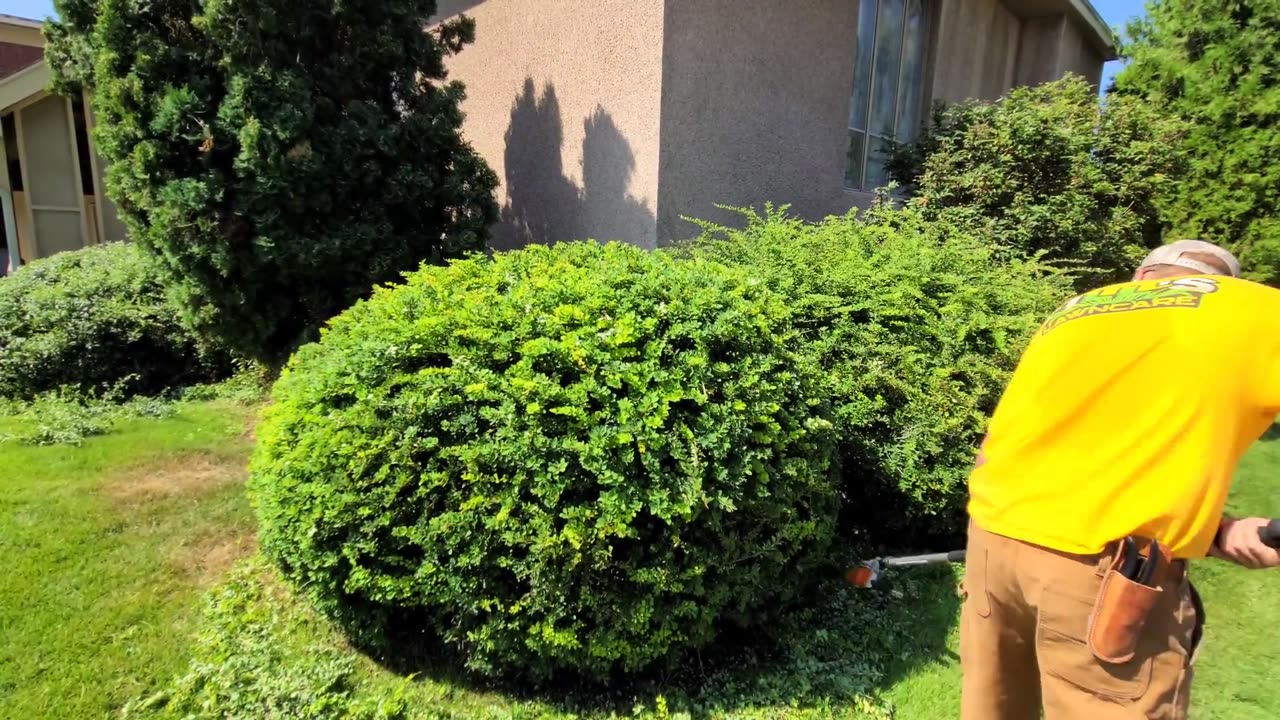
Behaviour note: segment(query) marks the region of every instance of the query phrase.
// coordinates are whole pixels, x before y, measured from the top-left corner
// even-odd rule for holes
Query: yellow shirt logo
[[[1037,334],[1043,335],[1070,321],[1085,317],[1158,308],[1184,307],[1191,308],[1199,307],[1204,296],[1219,291],[1219,284],[1215,279],[1203,277],[1186,277],[1167,280],[1149,281],[1103,288],[1072,298],[1047,319]]]

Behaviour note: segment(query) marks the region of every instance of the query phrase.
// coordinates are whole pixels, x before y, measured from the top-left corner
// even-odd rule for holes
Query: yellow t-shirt
[[[1280,408],[1280,291],[1236,278],[1198,275],[1109,286],[1071,299],[1045,322],[1025,352],[997,408],[970,482],[970,515],[979,526],[994,533],[1066,552],[1089,554],[1102,551],[1108,542],[1132,534],[1157,538],[1181,558],[1205,556],[1215,535],[1235,467],[1243,452],[1271,426]]]

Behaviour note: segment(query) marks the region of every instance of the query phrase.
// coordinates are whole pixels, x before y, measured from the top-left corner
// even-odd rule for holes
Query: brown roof
[[[6,42],[0,42],[0,81],[43,60],[43,48],[35,47]]]

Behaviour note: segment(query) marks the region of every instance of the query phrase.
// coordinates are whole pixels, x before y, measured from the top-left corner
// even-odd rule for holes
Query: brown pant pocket
[[[1163,590],[1133,582],[1113,569],[1106,573],[1089,620],[1088,645],[1093,655],[1103,662],[1114,664],[1125,664],[1135,657],[1145,624],[1161,596]]]
[[[1037,640],[1037,656],[1043,672],[1067,682],[1093,695],[1118,700],[1131,701],[1143,697],[1151,686],[1153,670],[1153,661],[1151,657],[1135,658],[1123,664],[1109,664],[1098,662],[1084,642],[1042,625]]]

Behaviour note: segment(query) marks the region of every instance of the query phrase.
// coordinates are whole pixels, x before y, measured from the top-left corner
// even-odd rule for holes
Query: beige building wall
[[[1069,72],[1082,76],[1095,86],[1099,85],[1105,58],[1088,40],[1086,34],[1074,23],[1064,19],[1060,47],[1061,51],[1058,70],[1055,77],[1061,77]]]
[[[70,102],[61,96],[48,96],[16,112],[16,118],[26,200],[34,233],[36,257],[46,257],[62,251],[79,249],[87,244],[87,229],[84,218],[84,202],[79,164],[75,149]]]
[[[1030,18],[1024,21],[1021,49],[1018,58],[1018,70],[1016,78],[1018,85],[1033,85],[1061,78],[1068,72],[1080,75],[1096,86],[1100,81],[1104,57],[1089,41],[1086,34],[1063,14],[1054,16]]]
[[[622,240],[648,247],[656,245],[662,73],[663,0],[452,0],[441,0],[438,10],[442,19],[463,12],[477,20],[477,41],[447,61],[451,76],[467,84],[465,136],[486,159],[502,181],[497,197],[502,207],[502,220],[494,230],[492,245],[498,248],[576,239]]]
[[[93,155],[93,164],[96,175],[94,182],[96,191],[95,201],[97,211],[96,215],[100,217],[97,236],[104,242],[122,241],[127,239],[127,229],[120,217],[115,203],[106,195],[106,178],[107,164],[98,152],[97,145],[93,141],[93,127],[97,123],[91,100],[86,94],[84,101],[86,116],[86,129],[89,133],[91,151]]]
[[[990,100],[997,98],[1014,86],[1023,23],[1002,0],[942,0],[936,12],[935,49],[931,98],[951,103],[974,99]]]
[[[764,203],[789,204],[793,213],[814,219],[869,205],[872,194],[845,189],[844,180],[859,0],[807,0],[803,3],[681,0],[441,0],[442,18],[465,12],[477,21],[477,41],[447,62],[452,76],[467,83],[465,135],[500,175],[502,219],[493,236],[496,249],[578,238],[620,239],[646,246],[675,242],[698,234],[688,217],[735,224],[739,218],[716,205],[760,207]],[[1067,69],[1082,68],[1096,83],[1103,57],[1086,42],[1087,35],[1066,20],[1055,0],[956,0],[934,0],[927,100],[995,99],[1016,85],[1054,79]]]
[[[748,11],[740,0],[667,0],[662,93],[662,145],[658,211],[658,237],[666,243],[694,236],[698,229],[681,216],[733,223],[737,216],[717,209],[715,205],[758,206],[767,201],[792,204],[792,211],[810,217],[846,212],[858,202],[858,194],[846,191],[843,184],[855,50],[858,4],[852,0],[806,0],[802,11],[790,2],[752,3]]]

